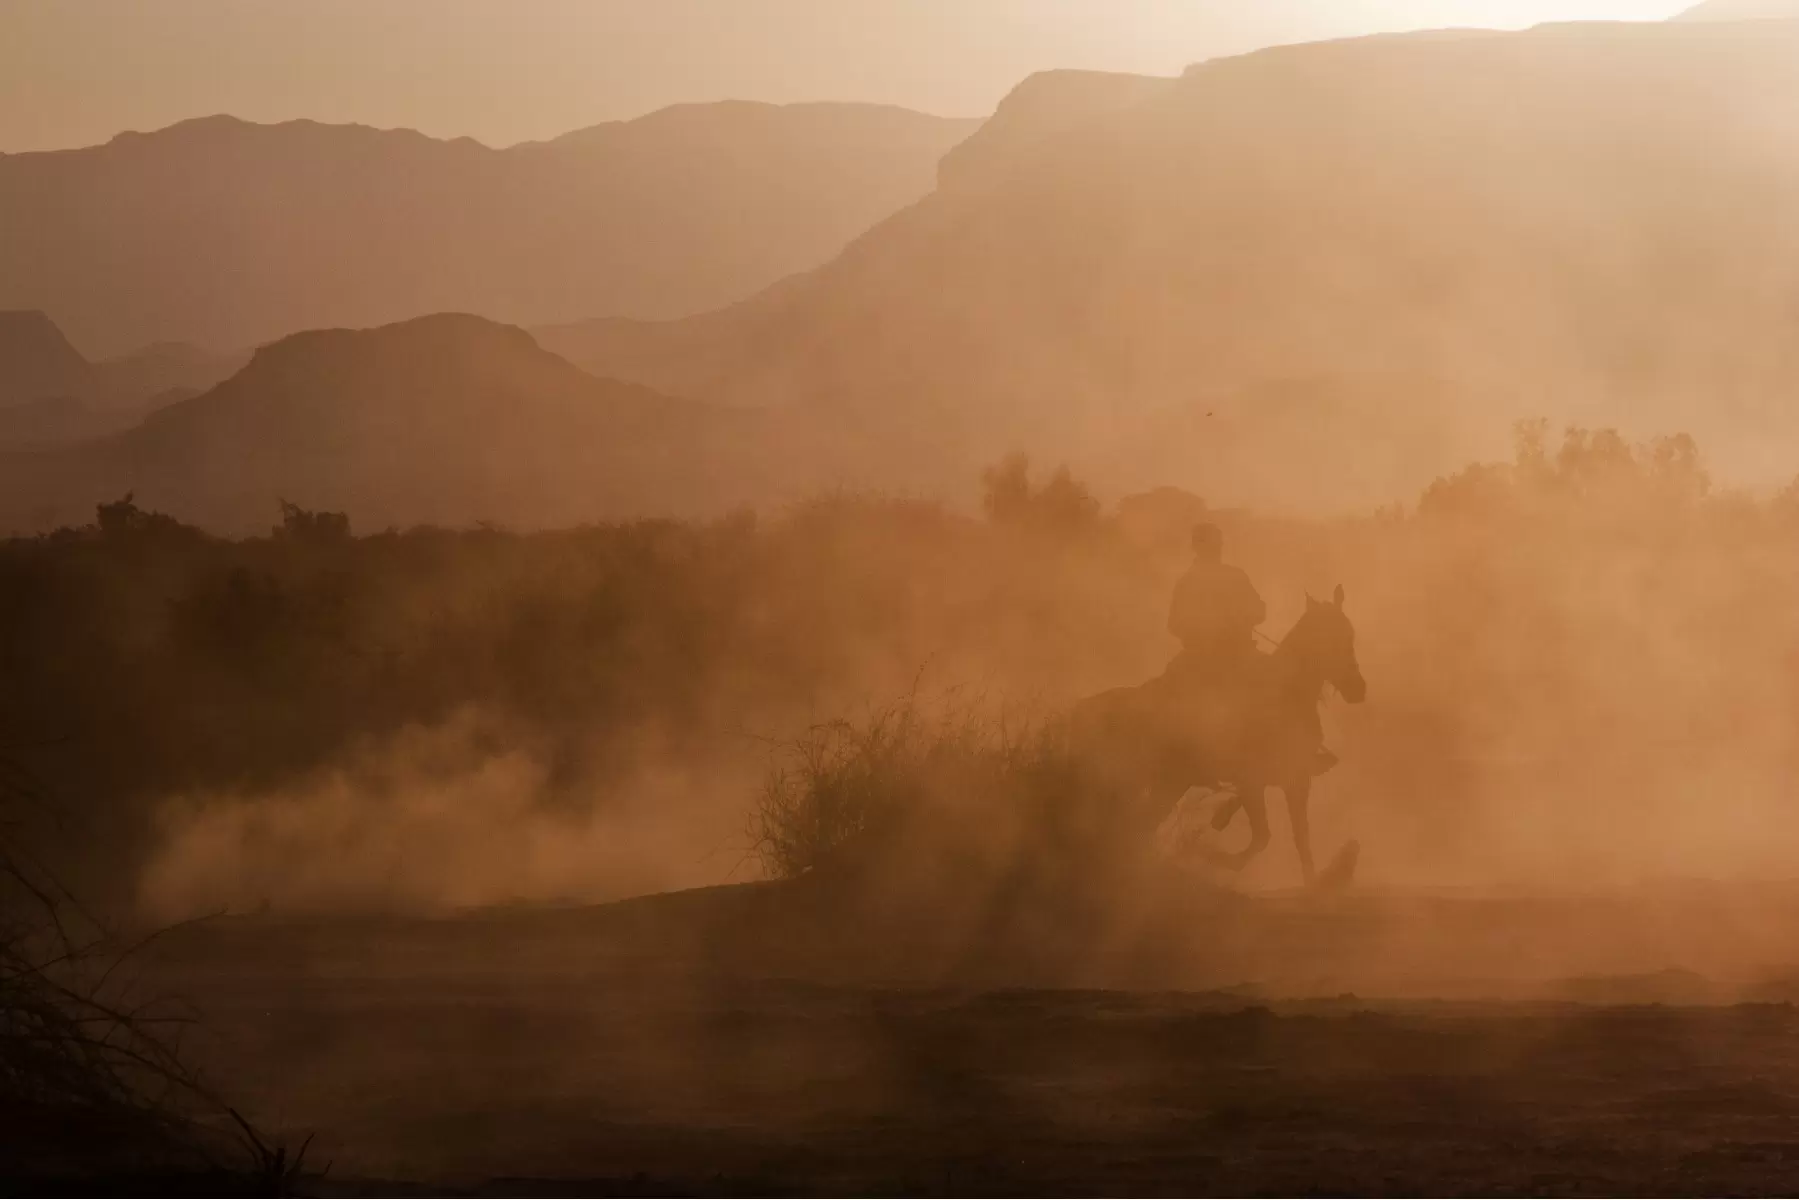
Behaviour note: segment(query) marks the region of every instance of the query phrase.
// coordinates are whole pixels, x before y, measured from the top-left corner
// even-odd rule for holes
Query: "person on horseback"
[[[1223,561],[1223,535],[1216,525],[1200,524],[1193,531],[1194,562],[1176,586],[1167,629],[1183,644],[1170,672],[1190,681],[1221,682],[1239,679],[1256,655],[1253,637],[1255,629],[1266,619],[1266,605],[1244,571]]]
[[[1165,676],[1178,687],[1178,694],[1217,701],[1221,692],[1241,703],[1245,693],[1252,688],[1257,669],[1266,661],[1254,644],[1256,629],[1266,618],[1266,605],[1244,571],[1223,561],[1223,535],[1217,526],[1208,523],[1195,526],[1192,537],[1194,562],[1176,586],[1168,623],[1169,630],[1183,645]],[[1321,775],[1337,764],[1337,757],[1320,742],[1312,772]]]

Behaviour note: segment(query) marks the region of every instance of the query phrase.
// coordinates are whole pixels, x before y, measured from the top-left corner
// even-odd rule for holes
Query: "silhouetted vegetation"
[[[1160,620],[1156,563],[1120,539],[1042,540],[1000,520],[974,520],[928,504],[842,497],[817,500],[769,521],[742,515],[704,524],[648,522],[537,534],[427,529],[349,537],[344,518],[286,506],[271,537],[223,541],[140,509],[129,498],[104,506],[98,524],[0,544],[0,656],[11,684],[0,711],[41,773],[77,806],[89,883],[127,886],[162,804],[171,798],[270,791],[328,769],[404,730],[446,724],[476,711],[493,741],[527,746],[546,765],[548,803],[580,810],[606,803],[608,787],[650,760],[702,761],[761,752],[748,738],[785,734],[874,696],[895,695],[926,666],[934,680],[1004,679],[1009,687],[1049,693],[1102,680]]]
[[[183,1005],[136,996],[127,980],[132,950],[112,939],[39,860],[20,834],[41,802],[24,771],[0,757],[0,1119],[8,1130],[0,1152],[0,1170],[14,1181],[101,1180],[138,1186],[234,1191],[250,1186],[269,1194],[282,1194],[304,1171],[304,1152],[291,1156],[283,1144],[271,1151],[262,1133],[218,1096],[191,1068],[181,1052],[180,1034],[194,1019]]]
[[[894,842],[925,837],[942,840],[948,831],[920,827],[929,820],[965,823],[997,846],[1017,838],[1049,802],[1076,797],[1074,768],[1053,732],[1028,721],[1010,720],[952,700],[931,712],[915,697],[874,711],[861,721],[840,719],[816,726],[782,746],[752,813],[751,842],[770,876],[790,878],[892,851]],[[997,829],[994,815],[1010,807],[1014,827]],[[957,848],[966,854],[970,838],[962,837]],[[1021,848],[1014,843],[1004,848],[1013,855]]]
[[[949,698],[930,705],[915,695],[856,720],[838,720],[814,728],[782,747],[751,812],[750,841],[769,876],[831,888],[831,903],[878,937],[920,926],[964,931],[973,942],[993,949],[1074,938],[1150,879],[1152,843],[1118,828],[1117,797],[1098,785],[1054,721],[1019,720],[972,701]]]
[[[1421,497],[1420,516],[1518,516],[1528,511],[1566,514],[1576,511],[1599,514],[1607,510],[1631,520],[1650,520],[1657,514],[1688,509],[1710,496],[1711,482],[1693,438],[1684,434],[1658,438],[1635,447],[1614,430],[1566,429],[1560,449],[1550,452],[1546,421],[1531,421],[1517,425],[1515,459],[1510,463],[1476,465],[1434,483]]]
[[[281,501],[282,523],[273,529],[272,534],[275,538],[310,544],[339,542],[349,538],[351,530],[348,515],[343,513],[309,511],[286,500]]]
[[[1372,694],[1366,711],[1332,718],[1345,760],[1327,790],[1371,798],[1359,811],[1400,857],[1425,865],[1492,850],[1491,830],[1543,804],[1579,810],[1578,788],[1625,780],[1641,813],[1674,812],[1706,773],[1773,779],[1799,756],[1782,714],[1798,699],[1784,665],[1799,654],[1799,565],[1791,494],[1764,501],[1712,489],[1690,438],[1631,446],[1614,433],[1570,431],[1555,450],[1539,424],[1523,427],[1513,462],[1473,466],[1430,487],[1416,505],[1353,519],[1299,521],[1212,510],[1184,493],[1157,493],[1110,516],[1065,472],[1038,486],[1022,459],[989,471],[983,518],[911,501],[831,496],[771,517],[598,526],[537,534],[429,529],[351,536],[347,518],[286,506],[271,536],[227,542],[117,501],[91,526],[0,544],[0,726],[15,730],[21,756],[74,806],[65,865],[124,900],[172,802],[197,810],[221,795],[252,807],[354,763],[381,787],[334,786],[351,810],[449,781],[495,753],[530,755],[529,803],[564,815],[606,811],[648,769],[717,770],[712,828],[733,824],[754,795],[769,738],[796,746],[789,772],[769,783],[758,837],[770,870],[803,872],[937,766],[917,724],[851,729],[831,722],[913,688],[923,669],[931,690],[966,685],[1046,715],[1084,694],[1154,676],[1173,653],[1164,618],[1194,512],[1207,512],[1269,600],[1273,635],[1299,614],[1305,592],[1345,584]],[[410,730],[455,729],[456,752],[425,744],[396,775],[381,749]],[[1618,821],[1574,811],[1557,818],[1563,837],[1619,846]]]
[[[1030,476],[1030,463],[1027,455],[1013,454],[983,474],[983,508],[990,520],[1001,524],[1018,526],[1061,535],[1092,531],[1100,525],[1101,506],[1084,485],[1075,480],[1066,465],[1058,467],[1046,483],[1034,488]]]

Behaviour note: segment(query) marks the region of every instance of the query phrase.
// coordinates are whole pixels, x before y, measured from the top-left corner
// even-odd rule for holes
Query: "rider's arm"
[[[1265,622],[1267,615],[1265,603],[1245,573],[1238,571],[1241,586],[1243,615],[1252,627],[1257,627]]]
[[[1184,577],[1176,586],[1172,600],[1167,625],[1168,632],[1179,640],[1185,641],[1187,636],[1187,626],[1188,590],[1187,581]]]

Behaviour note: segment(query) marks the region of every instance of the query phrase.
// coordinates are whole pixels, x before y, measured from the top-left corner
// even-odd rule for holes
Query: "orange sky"
[[[224,112],[263,122],[297,117],[416,128],[438,136],[470,135],[499,146],[637,114],[678,101],[740,98],[773,100],[846,99],[888,102],[945,114],[983,115],[1017,80],[1034,70],[1063,66],[1171,74],[1190,61],[1273,43],[1399,28],[1460,24],[1523,25],[1550,18],[1660,18],[1684,6],[1680,0],[0,0],[0,150],[48,149],[101,142],[122,129],[155,129],[185,118]]]

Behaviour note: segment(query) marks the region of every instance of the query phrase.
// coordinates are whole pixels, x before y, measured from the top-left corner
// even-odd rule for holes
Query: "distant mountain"
[[[244,363],[246,358],[212,354],[184,344],[159,344],[116,359],[91,364],[68,341],[47,314],[35,311],[0,312],[0,450],[42,446],[104,434],[129,427],[155,409],[191,395],[224,379]]]
[[[1036,73],[1015,87],[981,128],[946,154],[937,168],[940,187],[973,188],[1003,180],[1006,173],[1057,137],[1118,114],[1175,86],[1175,79],[1087,71],[1061,70]]]
[[[77,394],[88,390],[94,383],[91,365],[68,341],[59,328],[42,311],[0,311],[0,407]]]
[[[1772,19],[1799,19],[1799,0],[1704,0],[1673,18],[1678,21],[1702,21],[1709,22]]]
[[[535,528],[633,516],[713,513],[760,491],[760,419],[595,378],[541,348],[523,331],[472,316],[445,314],[366,331],[328,330],[298,334],[261,348],[240,372],[202,395],[168,406],[125,434],[58,450],[0,458],[0,531],[91,521],[95,504],[133,491],[139,504],[224,532],[264,532],[278,518],[278,501],[348,513],[362,530],[419,524],[470,525],[484,520]]]
[[[163,340],[246,347],[308,327],[377,325],[432,311],[466,309],[506,321],[543,322],[601,314],[671,317],[725,304],[827,259],[866,228],[928,192],[938,158],[979,124],[872,105],[730,103],[682,106],[500,151],[466,139],[438,141],[413,132],[295,122],[264,127],[224,116],[190,121],[151,134],[123,133],[102,147],[0,156],[0,305],[48,310],[80,345],[117,350]]]
[[[1284,505],[1376,504],[1405,494],[1470,455],[1501,449],[1514,417],[1613,423],[1640,434],[1689,430],[1729,468],[1794,473],[1799,460],[1775,461],[1799,429],[1799,342],[1792,337],[1799,293],[1799,147],[1799,25],[1592,24],[1503,33],[1382,37],[1277,49],[1197,65],[1176,82],[1052,76],[1029,80],[981,132],[945,160],[936,192],[870,231],[830,264],[722,311],[672,323],[599,321],[539,331],[546,344],[596,372],[737,405],[790,409],[866,431],[886,449],[867,463],[869,481],[902,488],[971,479],[979,464],[1012,447],[1071,461],[1108,489],[1170,482],[1211,497]]]
[[[97,406],[110,411],[142,414],[145,405],[173,393],[197,394],[229,377],[249,362],[249,353],[218,354],[186,343],[163,342],[145,346],[134,352],[93,364],[90,398]]]

